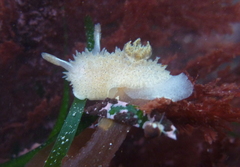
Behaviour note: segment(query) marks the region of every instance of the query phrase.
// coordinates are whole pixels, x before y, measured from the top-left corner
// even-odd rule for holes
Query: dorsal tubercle
[[[67,70],[67,71],[71,71],[72,67],[72,65],[68,62],[60,59],[50,54],[44,52],[40,55],[42,55],[43,59],[47,60],[49,62],[55,65],[60,66]]]

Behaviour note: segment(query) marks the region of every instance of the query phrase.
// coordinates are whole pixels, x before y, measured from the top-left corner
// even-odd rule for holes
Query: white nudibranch
[[[141,40],[138,39],[132,43],[131,41],[125,44],[123,50],[116,48],[115,52],[111,53],[104,49],[100,50],[100,42],[101,34],[100,24],[96,24],[94,34],[95,38],[95,46],[92,52],[86,49],[81,53],[76,51],[76,54],[73,61],[67,62],[47,53],[42,53],[42,57],[49,62],[62,67],[66,69],[66,79],[71,82],[74,94],[78,99],[103,100],[108,97],[110,98],[114,98],[123,92],[132,99],[137,99],[150,100],[163,97],[174,101],[178,101],[189,97],[193,91],[193,86],[186,75],[182,73],[175,76],[170,75],[169,71],[165,70],[166,66],[162,65],[158,63],[158,58],[154,60],[149,59],[152,53],[152,49],[148,41],[145,46],[141,45]]]

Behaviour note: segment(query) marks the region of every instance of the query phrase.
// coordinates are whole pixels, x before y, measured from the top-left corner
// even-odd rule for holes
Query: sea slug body
[[[158,63],[158,58],[154,60],[149,59],[152,53],[152,49],[149,42],[144,46],[140,44],[142,40],[138,39],[132,43],[131,41],[125,44],[123,50],[116,48],[115,52],[111,53],[104,49],[100,51],[100,26],[98,23],[95,27],[95,46],[92,52],[86,49],[81,53],[77,51],[73,61],[67,62],[47,53],[42,53],[42,57],[46,60],[56,65],[61,66],[67,70],[65,73],[67,81],[70,81],[73,88],[74,96],[80,99],[103,100],[108,97],[110,98],[114,98],[124,93],[132,99],[137,99],[150,100],[163,97],[170,99],[173,101],[178,101],[187,98],[192,94],[193,86],[186,75],[182,73],[176,76],[172,76],[169,71],[165,70],[166,66],[162,65]]]

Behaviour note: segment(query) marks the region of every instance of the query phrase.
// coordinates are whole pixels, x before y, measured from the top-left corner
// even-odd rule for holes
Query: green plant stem
[[[77,129],[83,113],[86,101],[87,100],[80,100],[76,98],[75,98],[69,112],[67,117],[58,136],[56,141],[46,162],[44,167],[59,167],[64,156],[66,156],[67,153],[76,133]]]

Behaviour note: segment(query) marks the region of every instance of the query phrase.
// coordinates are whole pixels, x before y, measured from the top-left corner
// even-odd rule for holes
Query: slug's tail
[[[44,52],[41,54],[43,58],[44,59],[51,63],[55,65],[60,66],[67,70],[68,71],[70,71],[72,69],[72,65],[68,62],[60,59],[50,54]]]
[[[193,87],[192,83],[188,80],[188,78],[185,74],[181,73],[181,74],[174,76],[173,76],[164,82],[162,82],[153,86],[154,87],[147,87],[139,89],[131,89],[129,88],[125,90],[125,93],[133,99],[139,98],[140,99],[145,99],[152,100],[156,98],[160,98],[163,97],[169,99],[170,99],[175,102],[186,98],[190,96],[191,95],[193,91]]]

